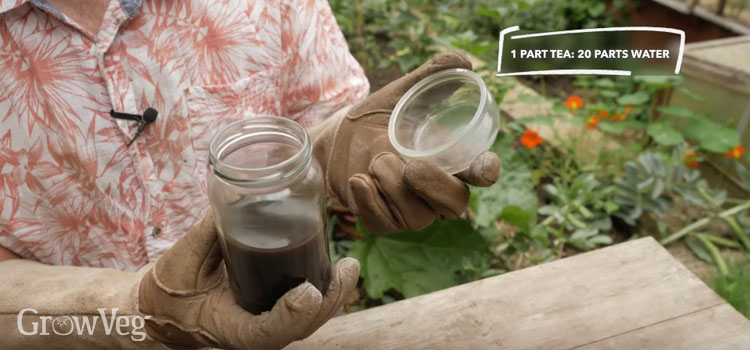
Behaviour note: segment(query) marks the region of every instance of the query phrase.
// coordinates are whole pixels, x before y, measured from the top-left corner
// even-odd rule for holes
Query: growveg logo
[[[29,315],[38,315],[38,310],[27,308],[20,311],[17,318],[17,326],[19,333],[25,336],[47,336],[54,334],[59,336],[84,335],[93,335],[99,326],[103,327],[104,334],[109,335],[129,336],[134,341],[143,341],[147,335],[144,330],[146,320],[152,316],[124,315],[117,315],[119,308],[110,309],[102,308],[97,309],[99,315],[80,315],[46,316],[31,316],[35,319],[24,326],[24,316]]]

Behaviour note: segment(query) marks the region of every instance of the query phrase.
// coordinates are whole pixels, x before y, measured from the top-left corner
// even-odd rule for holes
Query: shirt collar
[[[64,21],[64,15],[45,0],[0,0],[0,14],[7,12],[20,6],[28,2],[30,2],[36,6],[45,10],[55,15]],[[141,6],[143,0],[117,0],[120,2],[121,8],[129,18],[135,15]]]
[[[4,13],[9,11],[24,4],[25,3],[31,1],[29,0],[0,0],[0,13]]]

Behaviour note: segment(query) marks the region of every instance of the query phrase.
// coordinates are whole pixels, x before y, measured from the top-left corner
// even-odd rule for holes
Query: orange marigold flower
[[[696,152],[692,152],[688,154],[687,154],[683,157],[684,163],[687,167],[696,168],[700,165],[697,159],[697,155]]]
[[[574,111],[575,111],[583,107],[584,103],[582,98],[579,96],[574,96],[571,96],[566,99],[565,105],[569,110]]]
[[[725,153],[725,157],[729,158],[733,158],[738,160],[741,157],[746,153],[746,151],[743,146],[739,145],[729,151]]]
[[[627,106],[626,106],[624,110],[625,110],[625,115],[627,115],[631,112],[632,108],[633,107],[629,105]]]
[[[592,130],[597,128],[598,124],[600,121],[600,117],[596,115],[592,115],[588,120],[585,127],[586,130]]]
[[[625,114],[615,113],[614,115],[613,113],[612,119],[617,120],[618,120],[622,121],[627,119],[627,114]]]
[[[543,139],[539,136],[537,132],[533,131],[534,130],[527,129],[521,137],[520,141],[523,146],[529,149],[533,149],[543,142]]]
[[[604,118],[609,118],[609,114],[606,110],[602,109],[601,108],[598,112],[601,117]]]

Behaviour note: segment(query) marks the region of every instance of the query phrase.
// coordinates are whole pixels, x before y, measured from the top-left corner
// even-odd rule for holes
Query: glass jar
[[[219,130],[209,144],[209,160],[211,168],[207,178],[209,197],[214,212],[230,286],[239,304],[248,311],[257,314],[271,309],[279,297],[306,280],[322,291],[326,290],[330,277],[331,264],[326,233],[324,182],[321,168],[313,156],[311,141],[304,128],[293,120],[279,117],[263,116],[234,122]]]

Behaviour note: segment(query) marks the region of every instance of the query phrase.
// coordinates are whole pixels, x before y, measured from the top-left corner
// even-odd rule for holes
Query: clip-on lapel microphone
[[[158,115],[158,111],[153,108],[149,107],[141,115],[133,114],[117,112],[113,110],[110,111],[110,115],[114,118],[118,119],[131,120],[138,122],[139,126],[133,138],[127,145],[128,148],[145,129],[147,125],[153,123],[156,119]]]

